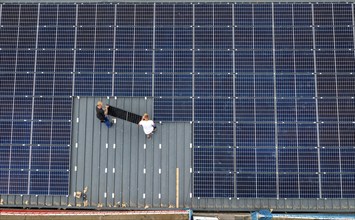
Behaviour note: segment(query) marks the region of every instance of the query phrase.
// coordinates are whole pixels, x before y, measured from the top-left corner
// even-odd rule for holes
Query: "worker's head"
[[[149,115],[146,113],[144,113],[143,118],[143,120],[149,120]]]
[[[102,102],[100,101],[97,102],[97,106],[100,110],[102,107]]]

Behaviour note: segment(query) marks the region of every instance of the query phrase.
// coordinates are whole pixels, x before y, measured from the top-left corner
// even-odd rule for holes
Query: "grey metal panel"
[[[34,1],[28,0],[2,0],[2,2],[7,3],[89,3],[108,2],[112,3],[119,2],[139,3],[152,2],[187,2],[198,3],[202,1],[194,0],[178,0],[180,1],[174,0],[158,0],[160,1],[153,0],[149,0],[141,1],[143,0],[138,1],[132,0],[110,0],[112,1],[106,0],[51,0],[32,0]],[[238,2],[247,3],[252,2],[256,3],[271,2],[275,2],[275,0],[261,0],[263,1],[257,0],[252,0],[248,1],[244,0],[205,0],[202,2],[214,2],[218,3],[223,2]],[[312,1],[302,0],[295,0],[291,1],[284,1],[287,2],[315,2],[317,1],[311,0]],[[323,0],[319,2],[345,2],[343,1],[327,0]]]

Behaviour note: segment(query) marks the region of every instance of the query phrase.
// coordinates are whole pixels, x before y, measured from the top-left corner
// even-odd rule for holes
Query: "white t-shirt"
[[[149,134],[153,132],[154,128],[154,124],[155,125],[153,121],[151,120],[146,121],[142,120],[139,122],[139,126],[140,124],[143,128],[143,130],[145,134]]]

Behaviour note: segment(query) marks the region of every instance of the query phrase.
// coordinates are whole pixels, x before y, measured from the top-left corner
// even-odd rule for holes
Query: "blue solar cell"
[[[13,101],[13,97],[1,97],[0,95],[0,102],[3,103],[3,108],[0,109],[0,120],[9,121],[12,119],[12,115]]]
[[[298,151],[297,149],[279,148],[278,151],[278,171],[281,173],[298,173],[298,158],[297,160]]]
[[[172,97],[173,95],[173,79],[174,75],[172,74],[155,74],[154,81],[154,95],[159,97],[160,96]]]
[[[272,198],[276,197],[277,192],[276,185],[276,174],[257,174],[257,197],[260,198]]]
[[[318,172],[318,158],[317,149],[315,148],[299,148],[298,151],[299,168],[299,172],[302,173],[314,173]]]
[[[355,149],[353,148],[341,148],[339,149],[340,153],[340,156],[342,172],[348,173],[352,173],[355,172],[355,168],[354,163],[355,163],[353,159],[355,156]]]
[[[294,52],[292,51],[276,51],[275,54],[275,69],[277,73],[294,73],[295,71]]]
[[[342,198],[354,198],[355,192],[355,178],[353,174],[343,174],[341,175],[342,181]]]
[[[337,130],[338,132],[338,125],[336,124],[329,124],[323,123],[319,125],[319,145],[322,147],[338,147],[339,145],[339,136]]]
[[[233,31],[231,27],[225,27],[219,28],[221,27],[215,27],[214,30],[214,48],[217,50],[221,50],[232,49],[233,47]]]
[[[57,30],[57,35],[56,48],[61,49],[70,49],[74,48],[75,38],[75,27],[71,27],[73,26],[69,27],[58,27]]]
[[[235,25],[240,26],[253,26],[253,5],[251,4],[235,4],[234,7],[235,7],[234,11]]]
[[[275,149],[271,149],[265,148],[263,149],[256,149],[256,168],[257,172],[262,173],[268,172],[273,173],[276,171],[276,154]]]
[[[68,96],[68,97],[63,98],[59,97],[54,97],[53,100],[53,120],[58,120],[67,121],[71,120],[71,116],[72,108],[71,109],[72,103],[72,98]]]
[[[37,25],[38,9],[38,5],[36,4],[22,4],[20,8],[20,14],[21,12],[20,19],[20,26],[35,26]]]
[[[16,97],[15,96],[14,101],[13,118],[17,120],[31,120],[32,106],[32,98],[30,97]]]
[[[274,95],[274,88],[273,84],[274,80],[274,76],[270,74],[267,74],[263,75],[255,75],[255,97],[273,97]]]
[[[52,125],[52,144],[55,145],[65,145],[69,146],[70,144],[71,122],[69,121],[61,121],[57,122],[53,122]]]
[[[293,17],[292,19],[293,13],[292,8],[292,4],[274,4],[274,25],[277,26],[292,26],[293,24]]]
[[[10,169],[15,169],[28,170],[29,168],[29,164],[30,156],[29,158],[30,151],[30,147],[28,146],[12,146],[11,148],[10,165]]]
[[[175,35],[173,27],[157,27],[155,30],[155,47],[157,51],[158,53],[160,49],[161,50],[172,50],[174,46],[174,37]]]
[[[349,98],[350,99],[338,99],[338,111],[339,121],[342,122],[351,122],[355,121],[355,115],[353,114],[355,111],[355,104],[354,100]]]
[[[105,27],[114,25],[115,15],[115,8],[112,4],[108,3],[107,4],[103,3],[105,4],[97,4],[96,15],[96,25],[99,26],[105,26]]]
[[[211,123],[195,123],[194,126],[194,146],[214,146],[213,143],[213,124]]]
[[[12,99],[13,92],[15,80],[15,75],[12,73],[1,73],[0,76],[0,97],[3,96],[6,98],[8,98],[7,97]],[[4,103],[9,103],[7,102],[1,102]],[[1,118],[1,113],[0,116]]]
[[[44,195],[48,195],[49,173],[48,171],[39,171],[35,170],[37,171],[31,171],[30,176],[30,185],[29,194]]]
[[[315,79],[314,75],[302,75],[298,74],[297,76],[296,74],[296,92],[297,97],[307,97],[312,98],[310,97],[315,97]]]
[[[2,127],[0,127],[0,130],[2,134],[0,137],[0,144],[3,145],[7,145],[11,144],[11,140],[12,126],[12,122],[10,121],[7,122],[5,121],[2,122]]]
[[[246,198],[251,198],[256,197],[256,185],[257,187],[256,180],[256,174],[254,173],[249,173],[245,174],[236,174],[236,191],[237,197]]]
[[[300,50],[304,49],[305,50],[309,50],[313,49],[313,30],[311,26],[297,26],[293,28],[294,41],[294,45],[295,49],[299,49]]]
[[[254,90],[255,92],[254,85],[254,75],[244,74],[239,74],[235,76],[236,92],[235,92],[236,97],[254,97]]]
[[[343,27],[336,27],[335,25],[334,29],[335,41],[334,40],[335,45],[335,49],[340,49],[349,50],[350,48],[354,48],[353,36],[352,35],[352,30],[351,26]],[[348,51],[343,51],[346,52]],[[343,65],[338,65],[341,66]]]
[[[134,75],[133,86],[133,96],[139,96],[141,97],[152,96],[152,75],[150,74],[136,74]]]
[[[255,133],[256,131],[255,124],[237,124],[236,127],[236,145],[240,147],[244,147],[242,146],[249,147],[254,147],[255,145]]]
[[[254,49],[265,50],[271,50],[273,47],[273,34],[272,27],[266,27],[260,26],[262,27],[254,27]]]
[[[175,6],[175,15],[174,13],[175,19],[175,25],[178,26],[189,26],[193,24],[193,5],[188,3],[176,3]]]
[[[140,26],[153,26],[154,8],[154,5],[152,4],[136,4],[135,11],[135,25]]]
[[[174,51],[174,72],[177,73],[189,73],[193,72],[193,61],[192,59],[193,55],[192,51]]]
[[[28,50],[22,51],[19,50],[17,53],[17,72],[32,72],[34,71],[35,61],[35,51]]]
[[[28,182],[29,174],[27,170],[10,170],[9,181],[9,193],[12,194],[27,194],[28,192]]]
[[[320,151],[320,168],[321,172],[334,172],[339,173],[340,171],[340,149],[332,148],[321,148]]]
[[[318,174],[299,174],[300,192],[300,198],[319,198],[319,178]]]
[[[78,7],[78,12],[77,24],[81,26],[95,26],[96,4],[79,4]]]
[[[36,120],[51,120],[52,118],[52,114],[53,106],[52,108],[53,102],[53,98],[41,97],[35,97],[34,100],[33,115],[33,119]]]
[[[214,25],[217,26],[231,26],[233,21],[232,20],[232,9],[233,5],[231,4],[214,4]]]
[[[334,122],[338,121],[337,99],[319,99],[318,102],[318,109],[319,121],[326,122]]]
[[[37,52],[37,57],[36,72],[53,72],[54,70],[55,55],[55,51],[44,50],[40,50],[38,51]]]
[[[290,97],[294,98],[296,94],[296,87],[295,89],[296,84],[295,79],[296,81],[296,76],[294,75],[290,75],[287,74],[283,75],[276,75],[276,96],[280,98],[283,98]]]
[[[15,89],[15,95],[20,96],[32,95],[33,91],[33,79],[34,75],[32,74],[21,74],[17,73],[16,75],[15,82],[16,80]]]
[[[296,26],[308,26],[312,25],[312,5],[310,4],[293,4],[293,8],[294,24]]]
[[[194,172],[202,172],[209,173],[214,171],[214,151],[218,149],[208,147],[210,148],[194,148],[194,154],[193,152],[194,158]]]
[[[2,50],[5,49],[13,49],[17,47],[18,28],[19,27],[8,27],[4,26],[6,27],[0,27],[0,47]]]
[[[165,73],[173,72],[174,68],[173,61],[173,55],[174,55],[173,51],[164,51],[166,50],[160,51],[160,50],[155,52],[155,72],[160,73],[162,72]]]
[[[94,77],[93,74],[75,74],[74,77],[75,82],[75,87],[74,94],[78,96],[89,96],[93,95],[93,81]]]
[[[154,101],[154,114],[155,120],[160,121],[172,121],[173,119],[173,100],[170,98],[155,98]]]
[[[79,72],[88,73],[92,73],[94,69],[94,51],[90,50],[89,51],[85,50],[78,50],[80,51],[76,51],[75,71],[81,73]]]
[[[203,98],[199,99],[195,99],[194,104],[195,107],[194,112],[194,119],[197,121],[209,121],[209,122],[213,121],[214,112],[213,111],[214,106],[213,105],[213,99],[209,98]]]
[[[277,105],[277,121],[280,122],[295,122],[296,120],[296,100],[294,99],[277,99],[276,103]],[[271,109],[271,106],[270,107]]]
[[[132,96],[133,92],[133,75],[131,74],[115,74],[114,77],[114,95],[117,96],[128,96],[128,97]]]
[[[250,51],[236,51],[235,54],[235,68],[237,73],[253,73],[255,72],[254,65],[254,52]]]
[[[239,173],[252,173],[256,172],[256,150],[252,148],[237,148],[236,151],[236,171]]]
[[[32,49],[36,48],[36,34],[37,30],[36,29],[37,27],[20,26],[19,29],[18,40],[17,44],[17,48],[22,49]]]
[[[300,147],[317,147],[317,136],[316,125],[314,124],[298,124],[298,143]]]
[[[203,26],[205,25],[210,26],[208,25],[213,24],[213,16],[210,15],[214,14],[213,8],[213,4],[196,4],[194,8],[195,16],[195,25],[199,26]]]
[[[172,4],[167,4],[161,3],[163,4],[156,4],[155,9],[155,24],[158,26],[173,26],[174,22],[174,5]]]
[[[254,32],[253,27],[236,26],[234,30],[235,34],[235,48],[240,49],[248,50],[252,50],[253,48],[253,37],[254,35],[253,30]]]
[[[283,147],[293,147],[297,146],[298,143],[297,140],[296,125],[294,124],[278,124],[277,130],[278,140],[278,146]]]
[[[315,106],[316,108],[316,104],[314,99],[298,99],[297,102],[297,118],[298,122],[312,122],[312,123],[316,121],[316,111]]]
[[[212,197],[214,196],[213,179],[214,174],[210,173],[194,173],[194,197]]]
[[[319,97],[336,97],[336,84],[335,75],[333,74],[331,75],[318,75],[317,78],[317,92]]]
[[[233,99],[219,99],[215,98],[213,102],[214,110],[214,120],[220,122],[232,122],[233,120]],[[229,146],[233,145],[234,144],[229,144],[231,145]],[[230,141],[226,141],[228,142],[230,143]]]
[[[292,50],[294,47],[293,32],[293,28],[291,27],[286,27],[283,26],[279,27],[275,27],[274,30],[274,37],[275,49],[280,50]]]
[[[215,187],[214,193],[215,191],[214,197],[229,198],[230,198],[234,197],[234,175],[229,173],[215,173],[214,176],[214,189]]]
[[[136,27],[135,30],[135,34],[134,45],[135,49],[152,49],[153,47],[153,28],[151,27]]]
[[[68,195],[69,193],[69,189],[68,185],[69,181],[69,171],[54,171],[50,172],[50,179],[49,184],[50,182],[49,189],[49,194],[52,195]]]
[[[214,126],[214,146],[230,146],[230,147],[234,146],[233,137],[234,136],[233,133],[234,133],[233,128],[233,123],[215,123]],[[225,118],[219,121],[224,121],[228,119],[229,118]],[[215,118],[215,120],[219,120],[217,119]]]
[[[186,99],[174,99],[174,121],[192,121],[192,114],[193,116],[192,109],[192,99],[190,98]]]
[[[272,22],[272,4],[255,4],[253,5],[254,25],[259,26],[270,26],[271,28]]]
[[[217,97],[222,97],[224,98],[229,97],[233,97],[233,75],[229,74],[215,74],[214,77],[214,96]]]
[[[135,8],[136,8],[134,4],[117,4],[116,7],[117,7],[116,11],[116,24],[119,26],[133,26],[135,25],[134,18],[135,12]]]
[[[58,7],[58,26],[74,26],[76,23],[76,4],[59,4]]]
[[[338,26],[345,25],[343,26],[352,25],[352,8],[351,4],[347,4],[341,3],[339,4],[333,4],[333,11],[334,21],[334,25]]]
[[[191,97],[192,95],[192,75],[190,74],[174,74],[174,96],[180,96]]]
[[[18,20],[19,18],[19,8],[20,4],[3,4],[2,6],[1,25],[8,26],[18,26],[19,22]]]
[[[134,72],[133,71],[133,61],[134,51],[116,51],[115,54],[115,72],[124,73]]]
[[[258,147],[274,147],[275,145],[275,125],[273,124],[256,124],[255,127],[256,127],[255,132],[255,146]]]
[[[254,122],[255,120],[255,100],[253,99],[237,99],[235,102],[236,108],[235,106],[236,116],[236,120],[239,122]]]
[[[89,27],[81,26],[77,28],[76,47],[80,49],[84,49],[93,50],[95,47],[95,27]],[[80,52],[79,50],[78,52]]]
[[[233,71],[233,52],[231,51],[215,51],[214,54],[214,72],[217,73],[232,73]]]
[[[212,27],[203,27],[197,26],[195,29],[195,39],[194,37],[195,43],[195,48],[198,49],[213,49],[214,39],[214,38],[210,36],[214,33],[214,28]]]
[[[269,99],[263,98],[265,99],[255,99],[255,120],[258,122],[275,122],[275,118],[274,107],[275,109],[274,103],[274,99]]]
[[[298,185],[299,187],[298,175],[296,174],[279,174],[278,180],[279,182],[279,197],[282,198],[299,198],[299,194]]]
[[[326,49],[331,50],[329,49],[334,49],[334,43],[333,32],[333,28],[331,27],[319,27],[315,28],[315,45],[316,49],[318,49],[322,50]]]
[[[111,74],[94,74],[93,89],[93,95],[96,96],[111,96],[112,94],[112,87],[113,75]]]
[[[70,154],[70,147],[68,146],[52,146],[51,149],[51,154],[50,169],[55,170],[68,170],[69,168],[70,160],[69,162]]]
[[[153,58],[152,51],[135,51],[134,54],[134,64],[133,69],[134,67],[134,72],[152,72],[152,68]]]
[[[112,73],[113,71],[113,63],[114,65],[113,54],[114,52],[110,50],[108,50],[102,51],[98,50],[96,51],[95,52],[95,58],[94,62],[95,62],[94,68],[94,72],[97,73]]]
[[[341,176],[338,174],[332,174],[326,173],[328,174],[323,174],[322,173],[321,178],[322,198],[340,198],[341,196],[341,187],[333,187],[336,186],[340,186],[341,184]]]
[[[54,94],[54,96],[68,96],[72,95],[73,87],[73,74],[69,74],[65,73],[66,74],[55,74]]]
[[[313,8],[314,12],[314,24],[317,25],[331,25],[333,24],[332,17],[333,17],[332,12],[332,4],[314,4]]]
[[[55,48],[56,44],[52,42],[55,42],[56,40],[57,27],[49,27],[43,26],[45,27],[40,27],[38,31],[38,38],[37,47],[40,48],[51,48],[51,49]]]
[[[13,122],[12,133],[12,144],[30,144],[31,126],[31,122],[27,122]]]
[[[311,73],[315,72],[314,61],[314,56],[312,51],[295,51],[295,71],[298,73]]]
[[[336,71],[339,73],[343,72],[348,73],[352,73],[355,68],[355,64],[353,55],[352,51],[336,51]],[[350,81],[353,82],[354,82],[354,80]]]
[[[1,146],[0,149],[0,170],[4,170],[9,169],[10,165],[10,157],[11,147],[9,146]],[[1,180],[0,187],[0,189],[3,183]],[[1,188],[0,190],[1,192]]]
[[[193,48],[192,42],[193,44],[193,39],[192,35],[193,31],[192,27],[174,27],[174,48],[175,50],[180,49],[189,50]],[[159,42],[155,43],[158,45]]]
[[[49,146],[32,146],[31,155],[31,170],[46,170],[50,169],[51,152],[51,147]],[[32,180],[32,176],[33,172],[31,172],[31,178]],[[44,129],[45,129],[45,127],[41,127]],[[49,172],[47,171],[46,171],[47,173]]]
[[[121,49],[133,50],[134,34],[134,27],[118,27],[116,30],[116,48]]]
[[[32,135],[32,144],[49,144],[47,145],[51,144],[51,135],[52,137],[51,130],[51,122],[33,122]],[[46,160],[44,159],[48,158],[49,154],[47,155],[43,155],[47,157],[41,160]]]
[[[97,27],[96,30],[96,37],[95,48],[96,50],[105,49],[110,49],[114,48],[114,28],[112,27]]]
[[[213,95],[213,75],[208,74],[196,74],[194,80],[195,78],[195,86],[194,88],[195,92],[195,96],[200,97],[212,97]]]
[[[40,6],[39,25],[42,26],[55,26],[57,25],[57,21],[58,5],[54,4],[45,4]]]
[[[195,72],[202,72],[213,73],[214,71],[214,62],[213,57],[214,59],[213,52],[214,51],[195,51]]]
[[[3,194],[9,194],[8,190],[9,178],[9,171],[7,170],[1,170],[0,168],[0,193]]]
[[[255,72],[263,72],[270,73],[274,72],[273,63],[273,56],[271,51],[256,51],[254,52],[255,60]]]

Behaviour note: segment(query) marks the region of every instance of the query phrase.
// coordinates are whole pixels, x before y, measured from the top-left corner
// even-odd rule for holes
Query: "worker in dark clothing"
[[[102,102],[100,101],[97,102],[96,111],[96,117],[109,128],[114,124],[108,119],[109,118],[105,115],[107,115],[109,106],[107,106],[105,110],[102,107]]]

